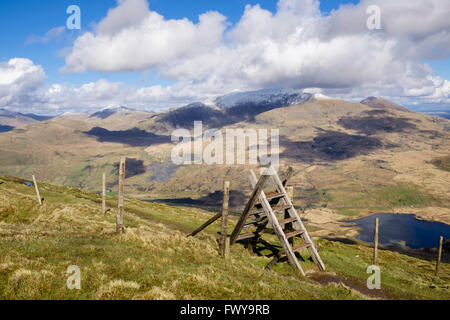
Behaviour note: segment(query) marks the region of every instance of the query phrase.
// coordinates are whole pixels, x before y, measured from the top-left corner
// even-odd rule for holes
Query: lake
[[[364,242],[373,243],[374,239],[375,218],[379,218],[379,243],[386,246],[399,244],[404,242],[405,245],[413,249],[424,248],[438,247],[440,235],[444,237],[444,241],[450,238],[450,225],[445,224],[440,222],[422,221],[416,219],[414,214],[375,214],[370,216],[355,220],[348,221],[354,226],[360,228],[359,234],[356,238]]]

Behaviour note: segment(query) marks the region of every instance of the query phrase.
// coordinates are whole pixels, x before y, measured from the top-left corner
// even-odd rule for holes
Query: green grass
[[[373,207],[386,208],[402,206],[408,206],[421,207],[436,204],[440,204],[440,200],[435,198],[424,192],[418,187],[412,184],[397,184],[393,185],[378,186],[365,192],[352,188],[348,189],[330,190],[329,195],[336,200],[327,204],[335,206],[362,207]],[[339,212],[345,215],[352,214],[351,212],[344,210]]]
[[[375,192],[377,196],[387,202],[391,206],[423,206],[429,204],[433,200],[432,197],[425,194],[414,188],[410,188],[407,186],[389,186]]]
[[[278,263],[271,272],[263,270],[270,258],[249,253],[242,245],[232,245],[229,260],[224,260],[218,254],[216,236],[221,222],[212,225],[195,238],[187,238],[186,234],[204,222],[213,213],[193,208],[183,208],[134,200],[125,200],[125,234],[119,236],[115,235],[115,215],[116,199],[108,198],[107,204],[113,211],[106,215],[100,214],[100,198],[96,194],[40,183],[41,196],[45,198],[43,206],[38,206],[33,189],[24,185],[22,180],[0,176],[0,237],[0,299],[359,299],[370,298],[372,293],[358,290],[364,287],[368,276],[365,272],[371,260],[372,249],[362,245],[351,245],[323,240],[316,241],[327,269],[327,273],[320,273],[309,259],[307,252],[301,252],[306,261],[301,264],[307,272],[319,277],[335,277],[339,282],[326,284],[311,277],[303,277],[286,263]],[[441,267],[442,278],[436,279],[433,275],[434,263],[393,252],[381,250],[379,257],[382,274],[381,298],[424,299],[449,299],[450,266],[444,262]],[[69,265],[78,265],[81,270],[81,290],[67,290],[66,285],[66,270]],[[278,243],[273,235],[265,234],[263,238],[274,244]],[[234,218],[229,229],[235,224]]]

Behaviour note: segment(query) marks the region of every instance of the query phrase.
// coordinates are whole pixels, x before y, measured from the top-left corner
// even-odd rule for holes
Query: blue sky
[[[73,109],[74,104],[64,100],[80,98],[80,104],[86,109],[114,104],[126,104],[161,108],[236,90],[255,90],[270,87],[312,88],[330,96],[356,101],[368,95],[381,95],[408,106],[448,108],[450,69],[450,30],[447,22],[439,20],[450,8],[445,0],[431,12],[422,29],[418,28],[416,12],[428,12],[430,0],[418,2],[400,0],[393,7],[388,0],[322,0],[316,9],[316,0],[148,0],[96,0],[1,0],[0,5],[0,38],[3,44],[0,48],[0,63],[15,68],[16,83],[7,83],[11,77],[0,65],[0,81],[15,89],[18,83],[24,87],[12,94],[6,85],[3,94],[0,85],[0,108],[19,109],[25,104],[38,113],[57,112]],[[183,18],[197,28],[202,28],[199,15],[215,10],[227,18],[227,29],[220,31],[221,22],[211,14],[207,14],[212,20],[211,30],[205,39],[221,38],[197,56],[192,52],[194,48],[181,48],[173,42],[167,52],[156,52],[148,45],[156,38],[168,36],[173,41],[186,26],[186,38],[191,31],[199,33],[193,40],[205,34],[183,23]],[[66,10],[69,5],[78,5],[81,9],[81,30],[64,30],[61,35],[42,41],[36,41],[52,29],[65,27],[68,16]],[[119,10],[124,17],[128,14],[139,16],[139,12],[128,12],[123,2],[136,4],[149,3],[149,7],[132,27],[116,21],[108,13],[110,9]],[[367,9],[372,3],[380,7],[382,29],[368,32],[366,27]],[[165,18],[160,31],[153,33],[139,25],[140,18],[149,20],[152,12],[156,12]],[[110,57],[110,48],[121,48],[118,33],[130,31],[124,47],[127,54]],[[97,26],[108,20],[121,27],[108,36],[97,32]],[[173,19],[181,29],[173,34],[168,19]],[[213,52],[218,46],[223,57],[215,62]],[[134,62],[140,59],[145,47],[150,56],[140,63]],[[108,88],[120,92],[116,98],[105,93]],[[163,60],[174,51],[181,52],[172,57],[169,63]],[[298,58],[293,60],[285,54],[295,51]],[[235,64],[243,66],[229,74],[235,60]],[[269,80],[257,70],[273,74]],[[28,59],[30,67],[25,60],[12,63],[13,58]],[[205,71],[199,76],[188,68]],[[278,12],[278,1],[285,7],[283,12]],[[291,44],[293,39],[301,29],[301,36]],[[249,13],[243,14],[247,5],[252,6]],[[130,99],[129,95],[140,95],[141,99]],[[86,34],[90,34],[93,38],[86,42]],[[142,47],[132,47],[141,40]],[[57,95],[51,87],[57,85]],[[105,64],[98,58],[105,56]]]

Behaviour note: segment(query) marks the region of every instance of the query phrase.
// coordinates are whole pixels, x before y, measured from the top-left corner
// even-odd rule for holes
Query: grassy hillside
[[[0,299],[366,299],[375,298],[390,299],[394,298],[413,299],[450,299],[450,265],[444,263],[441,267],[442,278],[438,279],[433,276],[434,263],[393,252],[381,250],[379,259],[382,272],[382,291],[369,291],[365,286],[367,277],[366,270],[371,261],[372,249],[362,244],[346,244],[324,240],[316,241],[328,271],[320,274],[309,260],[301,263],[309,276],[304,278],[286,263],[278,263],[271,272],[263,270],[271,258],[250,253],[241,245],[232,246],[229,260],[219,257],[215,238],[219,225],[214,225],[195,238],[187,238],[185,234],[207,219],[212,213],[192,208],[183,208],[127,199],[125,220],[126,232],[120,236],[114,235],[116,199],[108,198],[108,205],[113,211],[106,215],[100,214],[100,198],[95,194],[47,184],[40,184],[41,195],[45,199],[42,207],[37,206],[33,188],[26,186],[23,180],[0,175]],[[66,268],[74,264],[81,268],[81,290],[70,291],[66,287]],[[272,235],[264,235],[269,242],[276,244]]]

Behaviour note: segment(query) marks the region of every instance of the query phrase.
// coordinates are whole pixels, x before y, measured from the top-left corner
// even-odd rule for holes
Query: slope
[[[308,261],[303,263],[309,277],[303,278],[285,263],[280,263],[271,271],[262,270],[271,258],[251,254],[240,245],[232,246],[229,260],[224,260],[218,256],[214,233],[218,231],[219,225],[211,226],[206,232],[196,238],[186,238],[186,232],[203,222],[211,213],[200,210],[145,203],[130,199],[126,200],[126,233],[120,236],[115,235],[114,214],[100,215],[100,199],[96,194],[40,183],[41,193],[45,199],[42,207],[37,206],[33,188],[27,187],[22,179],[0,176],[0,191],[2,195],[0,205],[0,299],[247,299],[362,299],[366,298],[449,299],[450,265],[442,263],[442,278],[437,280],[433,275],[434,263],[383,250],[380,253],[380,264],[383,274],[383,288],[375,293],[365,289],[367,267],[371,259],[371,249],[361,244],[347,244],[322,240],[317,242],[329,272],[317,273],[313,263]],[[71,265],[78,265],[81,271],[81,290],[66,290],[66,270]],[[108,206],[113,209],[117,204],[115,198],[108,198]]]

